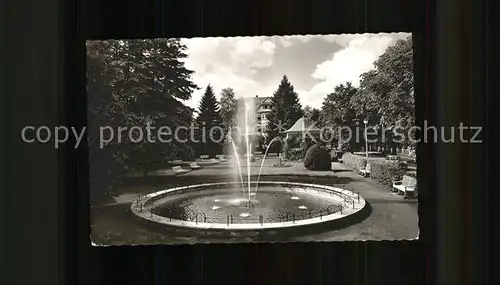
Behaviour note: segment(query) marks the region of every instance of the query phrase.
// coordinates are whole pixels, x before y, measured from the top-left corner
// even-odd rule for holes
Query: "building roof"
[[[269,104],[271,101],[271,97],[260,97],[256,96],[255,98],[255,102],[256,108],[257,108],[263,104],[267,101],[269,100]]]
[[[260,106],[266,102],[271,103],[271,101],[272,97],[260,97],[257,95],[254,97],[239,98],[237,99],[238,101],[242,100],[246,100],[253,99],[253,100],[255,104],[255,110],[257,110]]]
[[[303,117],[296,121],[296,122],[292,127],[285,131],[285,133],[290,134],[302,134],[308,132],[312,134],[321,132],[319,131],[321,130],[317,127],[315,122],[309,118]]]

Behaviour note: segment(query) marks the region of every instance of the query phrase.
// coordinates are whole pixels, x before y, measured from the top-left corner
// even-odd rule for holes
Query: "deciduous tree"
[[[350,137],[354,139],[351,134],[347,131],[347,128],[354,130],[356,125],[354,120],[356,114],[351,102],[351,100],[358,90],[349,82],[346,83],[337,85],[334,89],[334,92],[327,95],[323,103],[321,113],[321,121],[324,127],[325,126],[324,130],[328,130],[328,134],[323,134],[327,137],[330,138],[332,143],[338,143],[340,138],[345,143],[341,147],[348,149],[352,147],[353,140],[349,141],[346,140]]]
[[[224,126],[227,130],[235,126],[235,122],[236,110],[237,102],[235,98],[235,91],[231,88],[226,88],[221,91],[220,107],[220,111],[222,122]]]
[[[138,168],[147,169],[154,162],[161,162],[180,156],[193,156],[191,147],[180,141],[159,142],[154,133],[149,137],[156,142],[152,143],[143,138],[140,142],[134,143],[127,136],[123,137],[121,142],[114,141],[100,150],[98,143],[100,126],[110,126],[116,131],[117,127],[128,128],[136,126],[145,131],[146,126],[160,127],[165,126],[173,128],[180,126],[189,126],[192,120],[192,109],[184,105],[183,101],[189,99],[192,93],[197,87],[191,80],[192,72],[184,67],[185,49],[179,39],[157,39],[153,40],[125,40],[91,41],[87,42],[87,88],[88,96],[90,159],[109,159],[124,168]],[[109,169],[106,163],[92,163],[91,166],[97,175],[108,175],[96,191],[105,192],[117,174]]]

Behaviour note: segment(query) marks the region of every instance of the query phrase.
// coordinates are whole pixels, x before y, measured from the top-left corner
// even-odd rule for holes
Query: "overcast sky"
[[[203,38],[181,39],[187,47],[187,53],[189,57],[186,61],[186,67],[196,72],[193,77],[194,82],[202,88],[194,93],[192,99],[187,102],[189,106],[197,108],[205,87],[210,83],[213,87],[217,97],[220,98],[221,89],[229,87],[235,89],[236,97],[263,96],[271,96],[278,86],[282,77],[286,74],[299,96],[303,106],[308,105],[312,107],[320,108],[324,97],[338,84],[350,80],[356,87],[359,83],[359,76],[373,67],[373,63],[385,50],[389,46],[394,44],[399,39],[403,39],[411,34],[405,33],[397,33],[385,34],[329,35],[255,37]]]

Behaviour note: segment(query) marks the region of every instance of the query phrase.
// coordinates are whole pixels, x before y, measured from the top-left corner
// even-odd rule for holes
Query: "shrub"
[[[360,168],[365,167],[366,163],[366,159],[364,157],[350,153],[344,153],[342,156],[342,160],[344,164],[351,168],[355,169],[359,169]]]
[[[302,142],[303,141],[301,136],[292,136],[285,139],[286,145],[290,148],[299,148]]]
[[[304,158],[308,150],[311,146],[315,144],[310,138],[305,138],[301,141],[300,146],[300,148],[302,153],[302,157],[300,158]]]
[[[289,143],[288,140],[289,139],[284,139],[282,143],[283,144],[282,151],[282,152],[285,156],[286,158],[286,155],[289,151],[290,147],[291,148]]]
[[[330,152],[330,158],[332,162],[336,162],[337,161],[343,156],[343,152],[339,150],[333,149]]]
[[[414,178],[417,178],[417,173],[412,171],[413,172],[407,172],[406,175]]]
[[[279,153],[283,151],[284,149],[284,144],[281,140],[277,139],[272,142],[272,143],[269,147],[268,153]],[[266,142],[267,144],[272,140],[269,140],[269,142]],[[262,150],[265,151],[265,148]]]
[[[330,156],[329,154],[330,158],[331,163],[332,162],[336,162],[338,161],[337,154],[336,152],[332,151],[330,151]]]
[[[281,158],[280,157],[279,162],[273,164],[274,167],[282,168],[285,167],[290,167],[293,165],[290,163],[286,162]]]
[[[392,182],[396,180],[401,180],[404,175],[405,175],[406,171],[406,165],[401,161],[370,161],[371,167],[370,174],[370,178],[376,181],[385,186],[390,187],[392,186]]]
[[[301,159],[305,156],[303,156],[303,152],[301,148],[287,148],[284,153],[286,159],[292,161],[296,161]]]
[[[324,147],[319,144],[315,144],[308,149],[305,156],[304,160],[304,164],[307,169],[314,170],[330,170],[331,166],[329,154],[325,147]]]

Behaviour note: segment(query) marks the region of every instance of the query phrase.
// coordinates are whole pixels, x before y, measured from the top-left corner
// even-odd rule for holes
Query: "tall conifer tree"
[[[206,130],[201,133],[198,151],[201,153],[210,155],[211,157],[221,153],[222,147],[223,126],[220,111],[220,106],[215,96],[212,86],[209,84],[206,89],[199,105],[199,114],[196,120],[199,128],[203,128]]]
[[[284,75],[277,90],[274,93],[272,99],[273,111],[269,117],[270,125],[268,128],[268,137],[272,138],[289,128],[299,119],[303,116],[302,106],[301,106],[298,95],[295,91],[293,86],[285,74]]]

